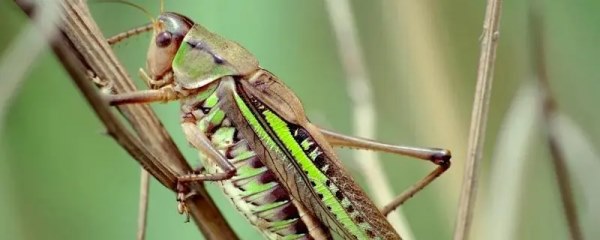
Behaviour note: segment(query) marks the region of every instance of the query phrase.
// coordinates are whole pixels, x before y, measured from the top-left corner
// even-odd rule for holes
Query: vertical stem
[[[147,218],[149,194],[150,174],[146,171],[142,167],[140,175],[140,192],[139,196],[138,217],[138,225],[136,237],[137,240],[143,240],[145,239],[147,224]]]
[[[557,103],[550,86],[548,73],[545,60],[545,42],[543,36],[543,28],[540,17],[533,6],[530,18],[532,37],[533,58],[538,81],[542,96],[542,109],[544,129],[547,139],[555,174],[557,181],[565,215],[568,225],[570,235],[570,239],[579,240],[583,238],[574,198],[571,188],[571,179],[567,167],[565,155],[560,146],[555,125],[558,114]]]
[[[348,0],[327,0],[326,3],[331,23],[336,35],[338,51],[346,76],[349,96],[352,102],[354,119],[354,129],[355,135],[366,138],[375,138],[375,131],[376,115],[372,95],[369,75],[362,54],[362,50],[358,38],[350,4]],[[376,154],[370,151],[359,151],[355,156],[355,163],[359,165],[366,177],[367,183],[372,191],[375,201],[378,205],[382,206],[395,197],[392,188],[388,181],[384,170]],[[405,239],[414,239],[413,235],[404,216],[400,213],[400,209],[391,213],[389,218],[391,223]]]
[[[497,45],[498,45],[501,6],[502,0],[488,0],[484,21],[479,64],[478,68],[477,83],[471,119],[471,124],[468,149],[462,188],[459,202],[459,206],[454,236],[454,240],[458,240],[467,239],[470,229],[475,202],[477,187],[478,167],[482,158],[485,136],[486,125],[490,99]]]
[[[564,154],[559,145],[557,138],[556,132],[553,128],[553,120],[556,119],[556,113],[548,107],[550,101],[548,95],[550,94],[546,91],[543,104],[543,112],[548,143],[555,174],[558,184],[560,195],[562,201],[563,209],[568,225],[570,236],[572,240],[579,240],[583,239],[576,207],[575,202],[571,188],[571,182],[565,161]]]
[[[452,150],[453,159],[459,159],[451,164],[455,167],[443,176],[443,187],[432,186],[435,195],[440,196],[438,200],[432,202],[441,216],[440,220],[454,216],[457,203],[467,145],[468,129],[467,118],[459,110],[464,104],[460,103],[456,90],[457,86],[453,78],[458,74],[455,67],[456,63],[446,59],[452,59],[444,49],[448,46],[443,33],[446,26],[437,21],[433,20],[438,18],[435,13],[434,1],[382,1],[381,8],[383,22],[385,29],[384,39],[389,42],[388,57],[395,62],[406,62],[406,66],[393,71],[397,76],[409,78],[396,81],[404,88],[398,99],[408,104],[407,111],[401,114],[402,117],[413,121],[412,131],[413,137],[419,141],[425,141],[441,145]],[[452,232],[452,226],[439,225],[439,233]]]
[[[46,49],[48,41],[54,37],[58,31],[57,25],[60,21],[60,10],[58,7],[58,2],[47,2],[31,3],[37,5],[41,11],[32,18],[35,23],[29,24],[21,31],[16,35],[15,39],[7,47],[0,59],[0,76],[2,76],[2,81],[0,81],[0,132],[3,130],[5,115],[10,105],[12,98],[18,94],[22,80],[26,77],[30,70],[31,65],[37,60],[38,56]]]

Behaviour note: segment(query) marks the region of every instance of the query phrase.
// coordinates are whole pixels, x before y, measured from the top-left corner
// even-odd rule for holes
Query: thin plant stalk
[[[350,4],[348,0],[327,0],[326,4],[332,26],[336,35],[338,51],[346,75],[348,94],[351,100],[353,108],[354,130],[355,135],[366,138],[374,139],[376,131],[375,127],[376,117],[369,75],[362,54],[362,50],[358,38]],[[364,175],[368,185],[372,191],[374,200],[378,205],[382,206],[395,197],[382,165],[378,158],[376,153],[369,151],[360,151],[355,154],[355,163],[359,165]],[[391,213],[389,217],[391,223],[399,232],[404,239],[414,239],[413,233],[410,229],[406,219],[399,208]]]
[[[483,155],[485,135],[493,77],[498,42],[501,10],[501,0],[488,0],[486,10],[483,26],[483,30],[476,88],[471,119],[471,125],[464,174],[454,235],[454,240],[459,240],[468,239],[475,205],[479,167]]]
[[[60,20],[60,12],[58,6],[58,2],[52,1],[31,3],[39,6],[41,10],[32,17],[32,22],[26,25],[24,29],[17,33],[15,38],[9,45],[2,56],[0,56],[0,76],[3,76],[0,82],[0,134],[2,134],[6,125],[5,118],[13,98],[18,95],[20,88],[32,65],[47,46],[49,41],[53,38],[58,31],[57,25]],[[1,161],[0,166],[0,181],[3,181],[3,186],[0,192],[0,201],[9,206],[16,204],[17,202],[13,193],[16,190],[13,175],[9,162]],[[5,227],[0,229],[7,229],[4,235],[19,239],[19,237],[26,238],[27,220],[23,219],[16,208],[12,207],[0,212],[4,216],[10,216],[10,220]],[[0,159],[8,159],[10,156],[4,141],[0,140]],[[20,64],[13,64],[16,62]]]
[[[600,172],[600,156],[597,152],[597,150],[586,134],[589,132],[586,132],[564,113],[559,112],[551,122],[553,130],[561,148],[565,155],[567,167],[572,176],[576,186],[580,187],[584,190],[582,195],[583,199],[580,203],[579,210],[581,223],[581,230],[583,239],[594,239],[600,237],[600,229],[596,226],[600,219],[600,190],[596,187],[596,183],[600,182],[600,176],[596,173]]]
[[[396,80],[404,90],[399,100],[408,104],[408,110],[402,114],[402,118],[414,123],[413,130],[416,140],[420,142],[425,141],[429,144],[439,145],[452,150],[453,160],[453,167],[450,173],[444,175],[444,184],[442,189],[435,184],[431,187],[437,197],[436,204],[442,219],[450,219],[456,206],[466,148],[467,136],[467,129],[466,118],[460,110],[464,104],[459,102],[456,93],[456,83],[452,76],[456,75],[455,68],[447,59],[456,59],[456,57],[448,56],[445,48],[449,45],[444,43],[443,31],[447,28],[431,20],[437,18],[431,1],[382,1],[382,18],[391,50],[389,54],[393,62],[406,62],[406,66],[399,71],[394,71],[396,76],[408,78]],[[445,224],[440,231],[452,231]]]
[[[33,20],[35,23],[29,24],[21,31],[6,49],[4,54],[0,58],[0,76],[3,76],[0,82],[0,132],[3,131],[5,115],[13,96],[17,95],[22,81],[29,71],[31,66],[47,46],[47,42],[56,34],[57,30],[56,26],[60,20],[60,13],[57,2],[51,1],[47,2],[39,2],[41,11],[34,16]],[[20,64],[13,64],[18,62]]]
[[[533,58],[539,87],[542,94],[542,104],[543,124],[544,128],[556,179],[558,183],[559,191],[564,213],[567,221],[570,239],[577,240],[583,239],[583,236],[575,202],[574,194],[572,190],[572,183],[567,166],[565,155],[561,147],[557,129],[553,121],[558,118],[559,114],[557,102],[551,90],[548,72],[545,60],[545,44],[543,36],[543,28],[540,17],[537,13],[535,8],[533,8],[530,16],[532,37]]]
[[[490,180],[486,187],[487,195],[482,211],[479,216],[483,216],[483,228],[477,232],[476,239],[500,240],[509,239],[518,239],[517,235],[521,213],[520,209],[522,201],[521,193],[525,190],[525,181],[528,170],[527,159],[529,152],[534,144],[533,140],[538,132],[537,126],[542,115],[539,110],[540,100],[540,94],[536,85],[528,82],[520,86],[502,123],[494,148],[489,175]]]
[[[150,175],[147,171],[142,168],[140,175],[140,191],[139,195],[138,216],[138,224],[136,238],[138,240],[144,240],[146,234],[148,209],[149,195]]]

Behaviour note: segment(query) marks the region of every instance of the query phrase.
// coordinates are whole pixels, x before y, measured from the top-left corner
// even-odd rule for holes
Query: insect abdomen
[[[199,110],[207,114],[198,121],[198,127],[203,131],[213,144],[237,169],[237,173],[232,179],[219,182],[223,191],[241,213],[269,239],[313,239],[309,233],[310,229],[301,218],[311,217],[295,205],[287,192],[277,180],[275,176],[257,157],[248,145],[248,141],[240,137],[236,128],[232,126],[222,110],[216,107],[217,102],[215,94],[207,99]],[[206,171],[212,173],[220,171],[217,166],[203,156],[201,156]],[[325,238],[330,238],[329,234],[325,233]]]

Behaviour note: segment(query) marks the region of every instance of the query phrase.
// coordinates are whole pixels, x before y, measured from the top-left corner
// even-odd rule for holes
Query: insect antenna
[[[151,21],[151,23],[146,24],[142,26],[120,33],[111,37],[106,40],[111,45],[119,43],[131,37],[138,35],[142,33],[148,32],[155,28],[158,23],[151,13],[146,9],[134,3],[128,1],[122,0],[102,0],[101,2],[108,2],[119,3],[127,5],[135,8],[143,12]],[[163,6],[163,1],[161,0],[161,13]]]
[[[114,45],[119,43],[122,41],[134,36],[150,31],[154,28],[154,23],[148,23],[148,24],[120,33],[111,37],[107,39],[107,41],[110,45]]]

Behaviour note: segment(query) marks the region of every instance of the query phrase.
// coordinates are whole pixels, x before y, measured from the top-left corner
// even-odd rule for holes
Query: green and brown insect
[[[203,156],[206,172],[179,177],[180,182],[197,181],[219,181],[223,190],[242,213],[270,239],[331,239],[330,231],[344,239],[401,239],[384,216],[419,191],[450,167],[450,152],[446,150],[396,146],[344,135],[322,129],[309,122],[299,100],[292,91],[270,72],[261,68],[253,55],[240,45],[213,33],[183,15],[164,11],[152,25],[153,36],[148,50],[146,71],[141,70],[142,76],[153,89],[129,93],[106,96],[111,105],[140,103],[180,101],[182,112],[182,127],[187,139]],[[341,146],[394,153],[431,161],[439,167],[400,196],[393,204],[380,211],[346,171],[333,150],[333,146]],[[142,31],[133,31],[118,38],[122,39]]]

